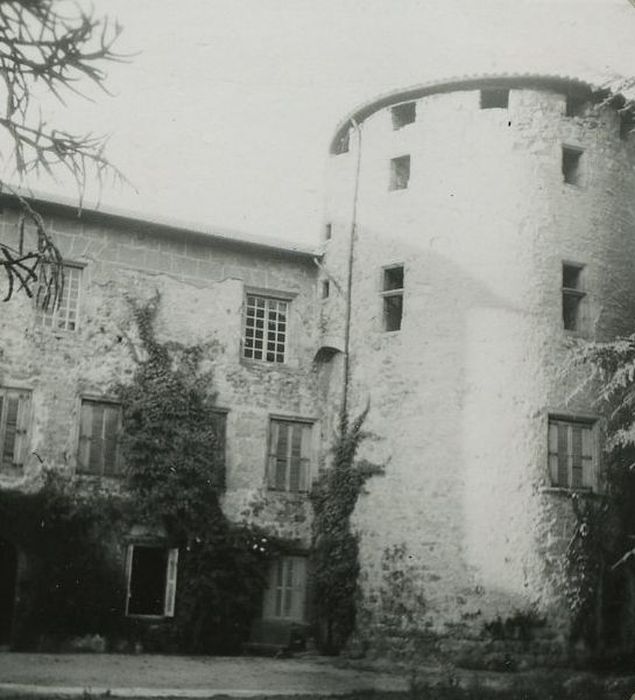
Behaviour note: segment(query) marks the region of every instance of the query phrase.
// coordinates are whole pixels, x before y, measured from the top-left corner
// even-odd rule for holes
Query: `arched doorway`
[[[5,645],[10,644],[15,602],[15,594],[17,570],[17,553],[15,547],[9,542],[0,537],[0,645]]]

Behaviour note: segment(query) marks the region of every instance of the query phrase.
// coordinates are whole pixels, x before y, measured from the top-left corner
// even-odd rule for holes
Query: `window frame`
[[[59,305],[55,304],[56,308],[51,308],[44,310],[38,308],[37,315],[38,322],[41,327],[47,328],[54,332],[61,333],[75,333],[79,331],[81,327],[80,319],[83,293],[85,263],[64,260],[62,264],[64,279],[64,284]],[[70,276],[67,272],[69,270],[76,270],[78,275],[77,286],[77,296],[74,307],[75,316],[73,329],[68,327],[69,321],[69,314],[71,310],[69,303],[71,291],[72,290]],[[65,316],[64,325],[60,328],[58,321],[60,311],[65,303],[69,305],[65,307]],[[64,300],[67,292],[69,296],[68,300]]]
[[[121,402],[113,398],[90,395],[79,396],[79,420],[77,426],[77,444],[75,473],[79,476],[86,477],[111,478],[122,478],[124,471],[124,466],[122,457],[120,441],[123,427],[123,410]],[[85,405],[95,406],[100,405],[104,408],[117,408],[117,420],[115,436],[115,458],[113,467],[110,471],[106,471],[105,456],[105,446],[106,438],[104,433],[106,426],[106,415],[104,411],[102,422],[102,444],[100,456],[100,472],[92,471],[87,468],[83,468],[83,462],[81,456],[83,448],[82,438],[88,440],[88,459],[90,463],[90,449],[92,437],[93,416],[91,407],[91,436],[84,436],[82,431],[83,419],[83,409]]]
[[[240,359],[245,362],[278,367],[288,365],[290,357],[290,330],[292,302],[295,295],[276,291],[250,288],[246,288],[243,297],[242,323],[240,349]],[[270,301],[286,305],[284,337],[282,355],[282,360],[278,361],[276,359],[270,360],[266,358],[268,352],[265,346],[269,341],[265,335],[264,324],[267,316]],[[249,357],[245,354],[250,351],[255,355],[256,347],[248,348],[250,338],[247,337],[249,313],[249,297],[259,298],[265,301],[263,321],[262,357]],[[280,331],[276,330],[276,339],[274,343],[278,345],[277,335]],[[257,327],[253,326],[254,334],[258,331]],[[280,352],[276,349],[274,353],[274,357]],[[253,341],[259,340],[254,336]],[[257,321],[257,316],[252,317]]]
[[[308,619],[309,559],[305,553],[287,553],[276,558],[271,562],[268,574],[267,586],[263,592],[262,620],[295,623],[303,623]],[[294,577],[295,565],[302,561],[299,576]],[[294,604],[294,595],[299,595],[300,599]],[[291,584],[288,583],[289,569],[291,574]],[[293,613],[298,610],[298,614]]]
[[[550,488],[569,491],[598,492],[600,467],[600,419],[595,416],[585,415],[565,414],[554,412],[547,415],[547,471]],[[574,452],[573,439],[573,431],[576,427],[587,431],[590,454],[584,454],[584,433],[580,433],[580,464],[576,466],[574,462],[576,456]],[[561,432],[559,427],[563,425],[566,429],[566,454],[561,458],[560,448]],[[562,482],[560,471],[563,467],[567,471],[566,479]],[[574,470],[579,466],[579,484],[574,476]],[[585,458],[587,462],[585,472]],[[554,434],[553,427],[557,429]]]
[[[315,427],[317,423],[317,419],[273,414],[268,416],[267,435],[267,446],[265,470],[265,484],[268,492],[298,495],[306,495],[309,491],[312,480],[315,461],[314,455],[315,451]],[[291,484],[291,464],[293,444],[292,439],[288,439],[286,454],[287,459],[285,469],[285,488],[277,488],[277,463],[279,442],[274,446],[274,424],[286,424],[292,426],[301,426],[308,429],[307,437],[300,435],[300,450],[304,442],[308,447],[308,454],[303,457],[300,451],[300,469],[298,477],[298,489],[289,488]]]
[[[128,542],[126,550],[125,566],[126,596],[124,610],[124,616],[129,618],[144,619],[162,619],[174,617],[175,613],[178,572],[179,549],[167,546],[165,542],[154,540],[136,540]],[[165,574],[165,581],[163,601],[163,614],[156,614],[134,613],[129,612],[132,590],[133,557],[135,547],[139,547],[162,550],[167,552]]]
[[[583,334],[586,329],[586,302],[588,294],[585,288],[585,274],[586,264],[567,260],[561,260],[561,310],[562,326],[565,332],[572,334]],[[565,315],[566,303],[575,299],[575,328],[567,327]],[[565,286],[565,268],[575,268],[578,272],[578,285],[574,287]]]
[[[4,473],[21,470],[24,466],[31,422],[32,391],[28,389],[9,386],[0,386],[0,473]],[[5,464],[5,443],[7,435],[8,409],[10,398],[17,398],[17,402],[12,450],[12,462],[10,466]]]
[[[384,266],[380,270],[379,293],[381,301],[381,324],[383,333],[399,333],[403,328],[405,291],[405,281],[406,269],[404,263],[394,263]],[[386,322],[386,309],[390,299],[394,299],[396,297],[401,297],[401,311],[399,323],[399,328],[393,329],[388,329]],[[394,288],[386,289],[386,271],[400,268],[402,271],[402,286],[399,288]]]

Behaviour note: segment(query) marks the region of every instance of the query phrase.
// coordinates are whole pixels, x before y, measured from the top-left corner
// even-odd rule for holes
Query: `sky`
[[[44,107],[50,123],[109,135],[108,155],[134,185],[103,189],[101,204],[127,209],[142,216],[164,217],[308,244],[318,243],[323,221],[324,184],[329,142],[338,123],[357,105],[387,91],[452,76],[499,72],[536,72],[575,76],[600,84],[635,76],[635,7],[627,0],[133,0],[92,0],[96,13],[113,16],[125,27],[118,43],[120,52],[132,55],[127,63],[107,65],[110,96],[88,92],[94,101],[72,99],[66,108],[53,103]],[[72,195],[68,183],[28,182],[31,187]]]

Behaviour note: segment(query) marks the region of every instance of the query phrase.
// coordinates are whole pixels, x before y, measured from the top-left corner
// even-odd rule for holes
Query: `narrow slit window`
[[[579,331],[583,330],[583,320],[584,302],[586,294],[583,288],[583,266],[578,264],[570,263],[563,263],[562,268],[562,312],[564,329],[570,331]]]
[[[416,102],[409,102],[392,107],[391,112],[393,129],[396,130],[400,129],[416,121]]]
[[[582,184],[582,171],[581,164],[583,151],[580,149],[564,146],[562,148],[562,167],[563,179],[565,183],[573,185],[578,185]]]
[[[328,222],[325,226],[324,233],[324,237],[327,241],[331,239],[332,235],[332,224]]]
[[[390,177],[389,190],[399,190],[408,188],[410,176],[410,172],[411,160],[409,155],[406,155],[391,159],[390,164]]]
[[[508,109],[509,89],[486,89],[480,91],[480,109]]]
[[[381,292],[383,317],[382,318],[384,332],[392,332],[401,330],[403,314],[404,272],[403,266],[393,266],[383,269],[382,286]]]
[[[321,295],[322,299],[326,299],[329,298],[330,294],[330,281],[328,280],[323,280],[321,284]]]

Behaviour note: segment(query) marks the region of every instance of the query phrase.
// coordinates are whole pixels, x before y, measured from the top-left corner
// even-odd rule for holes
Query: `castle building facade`
[[[571,493],[601,493],[603,418],[567,367],[572,348],[586,340],[605,340],[634,331],[633,149],[623,100],[577,80],[538,76],[504,76],[455,80],[392,93],[360,106],[337,127],[329,158],[323,242],[316,250],[162,221],[143,221],[121,212],[85,210],[78,219],[69,203],[34,199],[66,262],[64,297],[56,312],[36,313],[29,299],[14,297],[0,315],[0,489],[36,489],[42,465],[79,478],[116,479],[122,468],[115,444],[121,413],[111,389],[132,375],[134,331],[127,298],[148,299],[158,290],[162,298],[157,331],[160,338],[215,345],[212,363],[225,472],[222,506],[229,519],[252,521],[296,547],[273,565],[262,606],[263,619],[307,622],[311,509],[307,494],[320,469],[329,469],[329,451],[342,402],[352,415],[370,405],[361,457],[383,466],[383,473],[369,480],[352,517],[360,544],[359,636],[370,641],[378,630],[421,628],[441,638],[468,636],[491,620],[531,609],[565,635],[568,622],[562,591],[563,553],[572,533]],[[160,544],[132,538],[126,544],[128,591],[122,614],[169,616],[178,604],[178,555]],[[0,533],[0,633],[9,641],[13,606],[29,573],[29,561],[10,532]],[[150,570],[162,572],[152,610],[134,596],[135,578]],[[4,197],[2,240],[15,236],[17,213],[10,197]]]

